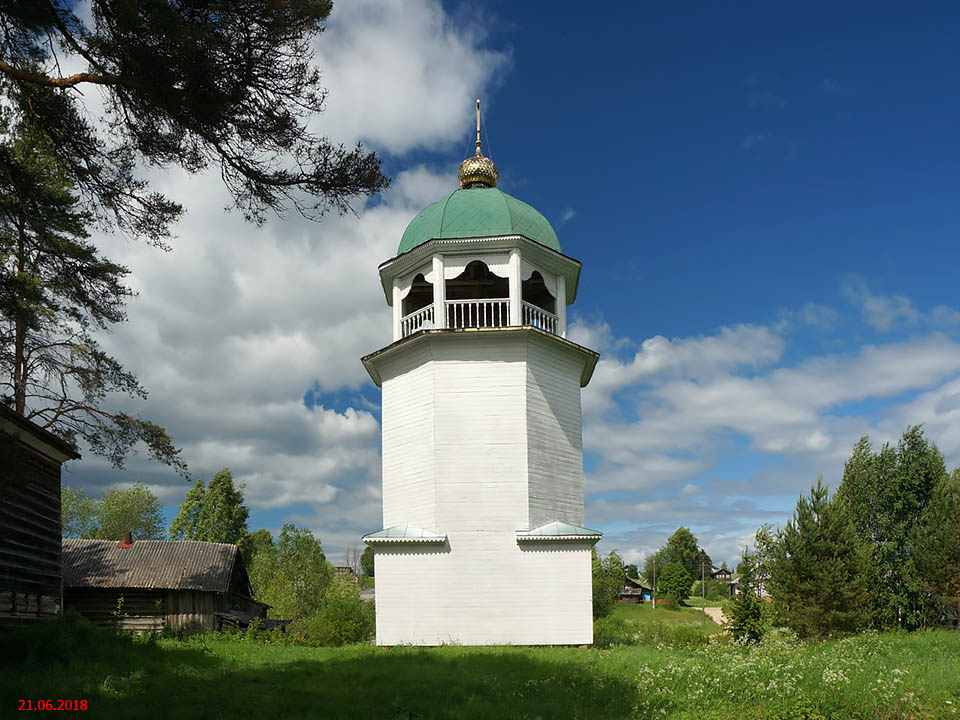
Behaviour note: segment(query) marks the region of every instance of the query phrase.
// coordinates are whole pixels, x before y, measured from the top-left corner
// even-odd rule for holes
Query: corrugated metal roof
[[[117,547],[117,541],[99,540],[64,539],[62,543],[63,579],[65,587],[112,588],[150,588],[183,589],[225,592],[229,589],[230,580],[237,553],[236,545],[210,542],[188,541],[135,541],[130,549]]]

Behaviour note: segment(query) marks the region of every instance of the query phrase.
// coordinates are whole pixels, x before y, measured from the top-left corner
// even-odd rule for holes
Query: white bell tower
[[[362,538],[375,549],[377,645],[586,644],[592,642],[591,547],[602,535],[583,527],[584,515],[580,389],[588,384],[599,355],[566,339],[566,308],[575,298],[581,264],[561,251],[555,231],[539,211],[497,189],[498,169],[481,151],[478,100],[476,154],[463,162],[458,173],[461,189],[420,212],[406,228],[397,255],[378,268],[387,301],[393,308],[393,343],[363,358],[365,367],[382,392],[383,529]]]

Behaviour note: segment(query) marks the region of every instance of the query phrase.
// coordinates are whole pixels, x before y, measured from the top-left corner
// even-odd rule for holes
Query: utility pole
[[[702,612],[704,616],[704,620],[706,618],[705,605],[705,580],[704,561],[701,557],[701,602]]]
[[[653,561],[653,577],[652,600],[652,609],[655,610],[656,608],[656,557],[654,554]]]

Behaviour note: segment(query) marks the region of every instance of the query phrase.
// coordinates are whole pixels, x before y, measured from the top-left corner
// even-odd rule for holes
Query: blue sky
[[[818,474],[835,487],[853,443],[862,435],[894,443],[908,424],[923,423],[952,466],[960,464],[960,295],[957,288],[957,187],[960,48],[954,40],[960,12],[954,5],[913,7],[707,3],[685,7],[610,2],[597,11],[582,4],[378,2],[339,3],[315,49],[330,95],[316,128],[345,143],[360,140],[380,153],[395,183],[383,196],[356,204],[357,214],[313,224],[289,215],[258,230],[223,212],[224,196],[217,177],[151,171],[152,182],[189,208],[170,255],[105,236],[101,241],[110,256],[131,267],[138,296],[130,305],[130,322],[104,340],[152,392],[148,403],[126,405],[169,428],[196,476],[209,477],[225,466],[247,485],[254,528],[297,521],[317,532],[334,560],[379,523],[379,395],[361,368],[358,357],[389,342],[390,315],[378,286],[376,266],[394,254],[404,227],[420,208],[456,189],[455,168],[471,149],[472,98],[483,98],[486,149],[500,167],[501,189],[537,207],[554,224],[565,252],[584,262],[571,335],[603,354],[594,381],[583,393],[587,524],[607,532],[602,545],[638,562],[681,524],[690,527],[717,561],[735,562],[739,550],[763,521],[781,525]],[[72,466],[65,480],[97,494],[109,485],[144,479],[173,511],[188,486],[162,467],[135,457],[121,473],[92,456]]]

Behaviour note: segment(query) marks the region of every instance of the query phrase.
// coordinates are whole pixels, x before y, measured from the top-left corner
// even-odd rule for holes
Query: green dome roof
[[[472,187],[455,191],[445,199],[430,205],[420,212],[407,226],[398,249],[398,254],[403,254],[431,239],[443,239],[513,235],[522,235],[557,251],[561,250],[555,231],[545,217],[532,207],[494,187]]]

